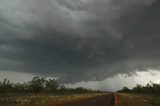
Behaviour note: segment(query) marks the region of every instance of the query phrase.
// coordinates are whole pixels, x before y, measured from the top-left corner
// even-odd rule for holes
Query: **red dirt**
[[[47,106],[114,106],[114,105],[110,103],[114,101],[113,100],[114,95],[112,94],[107,94],[102,96],[101,96],[88,99],[77,101],[70,103],[62,104],[58,104],[52,103],[49,105]]]
[[[116,104],[115,102],[116,106],[124,106],[121,99],[120,95],[116,94],[115,95],[115,100]]]

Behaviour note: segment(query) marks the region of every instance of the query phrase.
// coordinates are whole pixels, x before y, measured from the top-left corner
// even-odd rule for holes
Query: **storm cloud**
[[[0,0],[0,70],[5,70],[35,74],[41,74],[49,76],[58,77],[60,81],[68,83],[72,82],[87,81],[99,81],[120,73],[126,73],[128,74],[133,73],[137,70],[143,71],[150,69],[160,69],[160,49],[159,44],[160,38],[159,33],[160,35],[160,1],[158,0],[26,0]]]

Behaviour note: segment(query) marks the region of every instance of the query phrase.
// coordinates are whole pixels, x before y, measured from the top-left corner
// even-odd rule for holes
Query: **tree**
[[[133,92],[137,93],[141,93],[143,88],[143,86],[139,84],[137,84],[137,86],[133,88]]]
[[[75,89],[77,93],[84,93],[86,91],[83,87],[79,87]]]
[[[29,88],[28,83],[22,83],[24,84],[17,83],[15,84],[13,84],[13,88],[14,92],[20,93],[18,92],[22,93],[26,93],[29,92]]]
[[[49,92],[53,92],[57,91],[57,89],[59,86],[55,79],[48,79],[50,80],[46,80],[45,86],[47,91]]]
[[[67,93],[67,89],[63,84],[61,87],[60,85],[59,92],[62,93]]]
[[[6,79],[5,79],[2,81],[0,81],[0,95],[4,95],[3,96],[10,93],[20,94],[25,93],[25,94],[28,93],[35,93],[35,94],[44,92],[47,93],[62,93],[60,94],[66,93],[64,94],[69,93],[91,93],[96,92],[94,93],[98,92],[90,89],[88,89],[81,87],[79,87],[75,89],[76,88],[66,88],[64,85],[60,86],[59,85],[56,81],[55,79],[48,79],[48,81],[45,77],[41,77],[37,76],[36,77],[32,77],[34,78],[30,81],[25,83],[10,83],[10,81]]]
[[[31,91],[35,93],[39,93],[43,91],[45,86],[45,81],[46,81],[44,77],[41,77],[37,76],[33,78],[29,83],[29,87]]]
[[[127,87],[123,87],[123,89],[117,92],[126,92],[127,93],[132,91]]]
[[[6,95],[7,93],[7,92],[11,91],[12,87],[13,89],[12,85],[9,80],[5,79],[4,78],[3,82],[0,82],[0,92],[2,96]]]

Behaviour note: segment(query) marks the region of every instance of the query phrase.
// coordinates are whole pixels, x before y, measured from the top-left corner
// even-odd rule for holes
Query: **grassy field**
[[[124,102],[125,106],[160,106],[160,96],[151,95],[133,94],[121,93],[118,95],[120,95],[123,102]]]
[[[49,103],[61,104],[75,101],[80,100],[86,99],[89,98],[93,98],[95,97],[105,95],[102,93],[93,93],[89,94],[79,94],[63,95],[34,95],[18,96],[4,97],[0,97],[0,106],[48,106],[51,104]]]

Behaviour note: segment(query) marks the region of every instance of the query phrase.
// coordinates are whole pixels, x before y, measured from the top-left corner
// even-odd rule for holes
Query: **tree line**
[[[7,95],[8,94],[28,94],[32,93],[36,94],[41,93],[58,93],[62,94],[71,93],[98,93],[101,91],[89,89],[81,87],[75,88],[67,88],[63,85],[58,84],[56,80],[54,79],[48,79],[44,77],[35,76],[37,77],[32,77],[34,78],[30,81],[23,83],[13,83],[7,79],[5,79],[2,81],[0,81],[0,95],[3,96]]]
[[[131,89],[127,88],[128,87],[123,87],[123,89],[118,91],[118,92],[127,93],[132,93],[145,94],[149,94],[160,95],[160,82],[159,84],[150,82],[151,83],[146,84],[148,85],[143,86],[139,84],[135,87]]]

